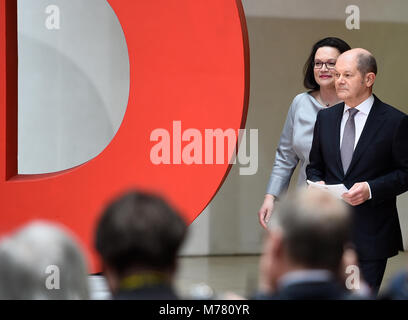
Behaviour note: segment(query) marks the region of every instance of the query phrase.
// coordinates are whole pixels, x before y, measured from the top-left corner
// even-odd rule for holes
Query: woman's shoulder
[[[295,111],[303,105],[306,104],[310,104],[312,103],[311,99],[311,95],[310,92],[304,92],[297,94],[294,98],[291,105],[291,109],[294,111]]]

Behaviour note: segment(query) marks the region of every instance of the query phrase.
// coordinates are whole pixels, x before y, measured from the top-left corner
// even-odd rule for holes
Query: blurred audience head
[[[123,284],[123,280],[133,275],[142,274],[148,275],[148,277],[133,279],[140,284],[147,279],[154,280],[156,275],[163,275],[171,280],[176,269],[176,262],[177,254],[186,235],[187,225],[180,215],[161,198],[155,195],[134,191],[122,196],[107,207],[101,217],[96,229],[95,246],[103,261],[105,275],[112,293],[118,292]]]
[[[70,233],[61,226],[45,222],[37,221],[29,224],[8,237],[2,239],[0,246],[0,299],[7,300],[42,300],[89,299],[87,267],[79,246]]]
[[[312,188],[307,188],[285,199],[277,208],[272,217],[270,234],[266,243],[263,261],[264,266],[261,272],[267,274],[267,278],[275,285],[279,278],[289,272],[299,270],[327,270],[336,275],[340,274],[343,264],[343,256],[345,248],[350,240],[350,214],[348,209],[342,201],[336,199],[327,192]]]

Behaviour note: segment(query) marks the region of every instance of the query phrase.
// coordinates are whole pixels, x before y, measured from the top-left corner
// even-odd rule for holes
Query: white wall
[[[262,246],[263,232],[257,221],[257,212],[262,202],[275,154],[276,147],[290,103],[295,95],[305,90],[302,85],[302,68],[313,43],[326,36],[337,36],[349,42],[352,47],[365,47],[373,52],[379,64],[379,75],[376,82],[375,93],[385,101],[408,113],[408,94],[405,87],[408,82],[408,67],[398,61],[404,61],[408,46],[406,38],[408,31],[408,1],[402,0],[355,0],[349,1],[327,0],[243,0],[248,26],[250,46],[251,84],[250,102],[246,129],[255,128],[259,130],[259,169],[255,176],[240,176],[237,168],[233,168],[221,189],[213,200],[209,209],[206,213],[209,217],[205,219],[201,217],[191,226],[193,231],[208,230],[208,239],[204,244],[209,246],[209,254],[233,254],[260,253]],[[398,198],[398,206],[405,247],[408,248],[408,192]],[[347,30],[345,24],[346,17],[345,8],[352,4],[360,8],[360,30]]]

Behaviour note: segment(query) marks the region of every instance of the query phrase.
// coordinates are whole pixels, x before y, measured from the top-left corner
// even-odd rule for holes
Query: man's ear
[[[370,72],[366,74],[365,79],[365,83],[367,87],[372,87],[375,81],[376,77],[376,75],[372,72]]]

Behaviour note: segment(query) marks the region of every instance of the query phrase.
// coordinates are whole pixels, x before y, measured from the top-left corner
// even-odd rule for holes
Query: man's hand
[[[355,206],[359,205],[363,203],[367,200],[369,199],[370,195],[369,187],[367,182],[358,182],[360,183],[355,183],[351,189],[347,192],[342,195],[343,200],[350,204],[350,205]]]
[[[271,216],[274,206],[275,196],[274,196],[270,194],[266,194],[265,197],[263,204],[258,213],[260,223],[264,229],[267,229],[267,223],[269,220]]]

